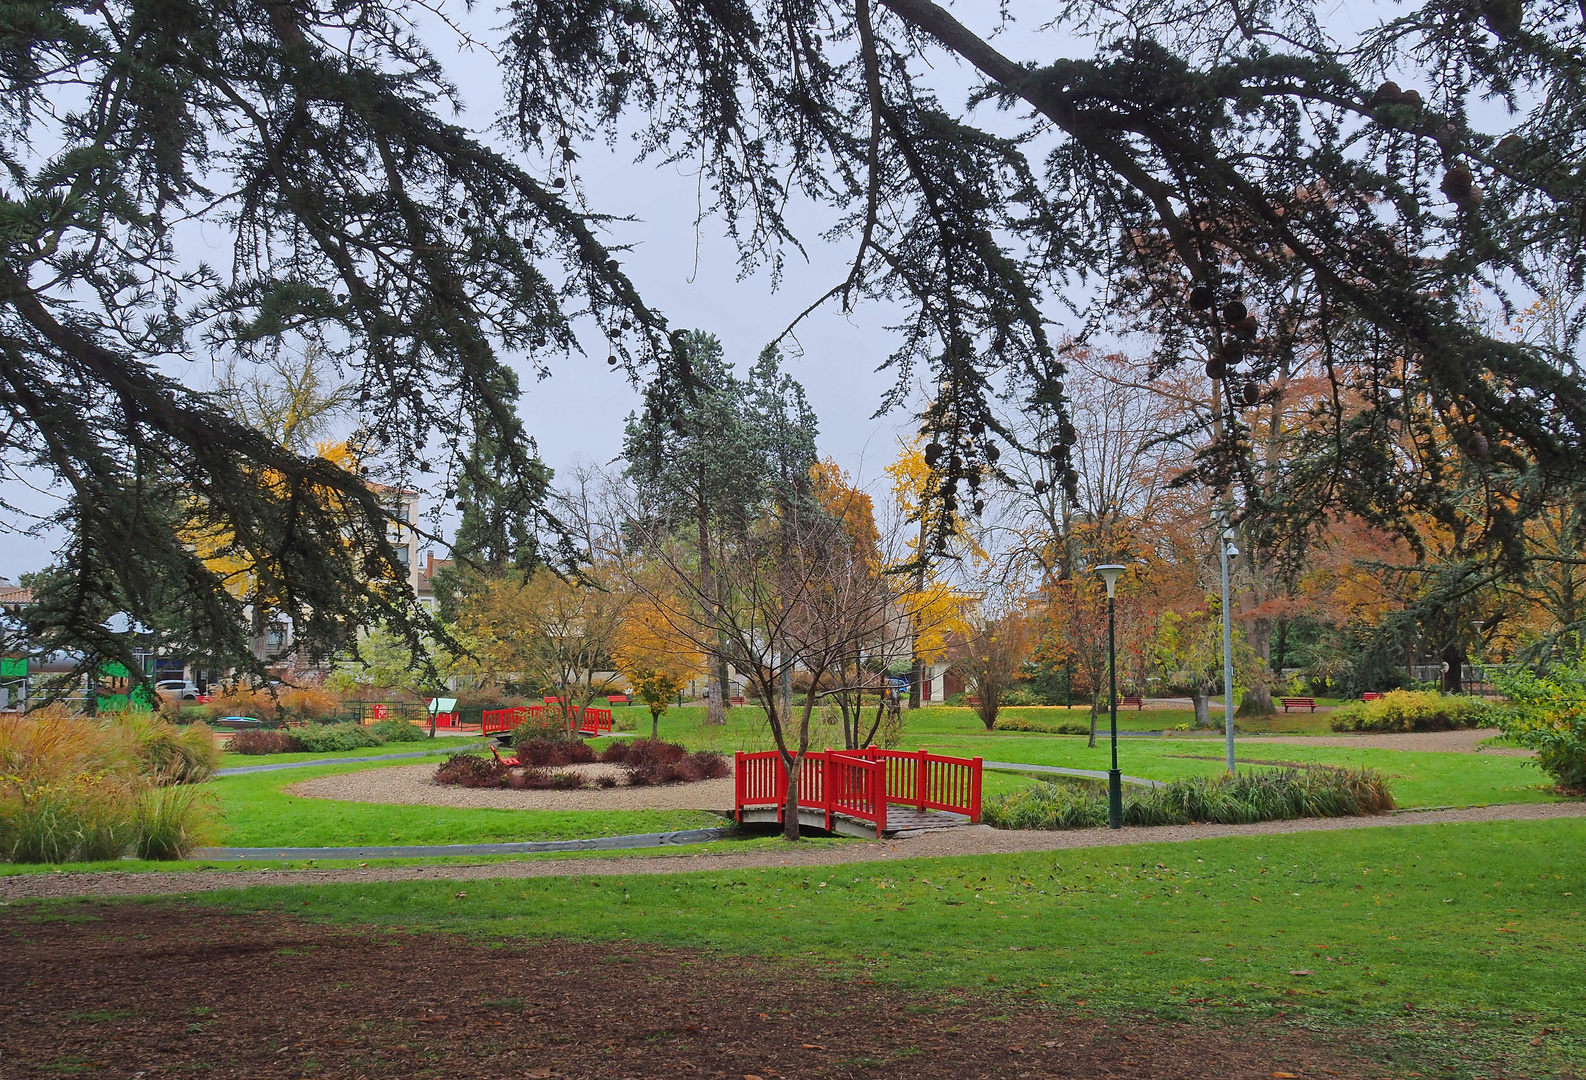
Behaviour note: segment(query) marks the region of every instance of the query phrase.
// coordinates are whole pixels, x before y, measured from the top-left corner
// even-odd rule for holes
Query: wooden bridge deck
[[[904,833],[953,828],[970,824],[970,819],[967,815],[935,810],[921,811],[910,807],[894,806],[888,808],[886,829],[883,835],[889,837]],[[849,816],[838,812],[832,816],[832,831],[840,834],[869,839],[877,838],[874,822]],[[776,823],[780,820],[776,807],[745,807],[740,812],[742,821],[757,823]],[[799,812],[801,827],[825,832],[826,818],[824,810],[801,807]]]

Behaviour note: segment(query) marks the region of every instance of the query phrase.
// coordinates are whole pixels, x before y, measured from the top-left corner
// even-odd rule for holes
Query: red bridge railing
[[[872,747],[860,750],[808,752],[801,765],[798,795],[799,808],[823,811],[828,831],[836,814],[875,824],[878,837],[886,831],[888,804],[961,813],[978,823],[981,811],[981,758],[966,759],[933,755],[924,750],[912,752],[882,750]],[[735,816],[741,821],[744,808],[775,806],[782,821],[787,799],[787,772],[779,751],[735,755]]]
[[[514,708],[495,710],[485,710],[482,714],[482,735],[510,731],[526,721],[543,719],[546,706],[520,706]],[[568,732],[593,736],[612,732],[612,711],[608,708],[589,707],[582,710],[580,716],[568,718]],[[558,704],[552,708],[562,709]],[[569,709],[569,713],[578,711]]]

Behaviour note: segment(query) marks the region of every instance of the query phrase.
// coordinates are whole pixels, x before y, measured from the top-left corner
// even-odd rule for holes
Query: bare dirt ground
[[[458,862],[323,870],[197,870],[166,872],[21,873],[0,876],[0,902],[29,898],[129,896],[175,894],[266,885],[311,885],[368,881],[465,880],[573,875],[636,875],[748,869],[1056,850],[1156,842],[1182,842],[1234,836],[1263,836],[1297,832],[1508,820],[1518,821],[1586,817],[1586,801],[1514,804],[1441,811],[1412,811],[1376,817],[1307,819],[1240,825],[1198,825],[1052,831],[998,830],[983,826],[969,826],[880,841],[853,841],[835,845],[802,845],[741,851],[690,852],[681,848],[674,854],[535,859],[479,864]]]
[[[54,911],[0,911],[7,960],[0,969],[0,1072],[9,1079],[79,1073],[120,1079],[203,1074],[212,1078],[525,1078],[729,1077],[744,1080],[840,1077],[1268,1080],[1271,1076],[1373,1078],[1383,1069],[1303,1031],[1270,1024],[1258,1030],[1140,1020],[1112,1023],[1024,1004],[1017,995],[968,994],[966,1005],[904,997],[864,979],[836,981],[802,967],[643,946],[536,941],[492,947],[449,935],[307,925],[285,917],[182,906],[100,905]]]
[[[587,788],[567,790],[516,790],[497,788],[469,788],[431,783],[438,766],[432,763],[361,770],[323,777],[289,786],[288,792],[299,796],[361,802],[476,808],[497,808],[539,810],[663,810],[690,809],[730,812],[735,797],[732,778],[642,787]],[[548,771],[577,773],[590,781],[602,773],[618,776],[625,775],[618,766],[597,764],[557,767]]]

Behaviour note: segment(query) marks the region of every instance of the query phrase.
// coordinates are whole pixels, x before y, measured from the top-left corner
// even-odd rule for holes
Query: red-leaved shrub
[[[433,781],[438,784],[450,784],[470,788],[500,787],[508,773],[508,766],[492,759],[470,754],[454,754],[438,768]]]
[[[301,752],[303,747],[297,738],[285,731],[252,729],[237,732],[224,746],[228,752],[250,755],[260,755]]]
[[[542,767],[555,767],[596,761],[596,753],[580,738],[552,738],[536,737],[518,743],[516,749],[520,761],[527,765]]]

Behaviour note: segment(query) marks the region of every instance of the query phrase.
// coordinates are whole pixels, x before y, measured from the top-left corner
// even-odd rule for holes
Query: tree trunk
[[[1090,713],[1089,737],[1088,746],[1094,748],[1096,743],[1098,708],[1097,703],[1097,696],[1093,695]]]
[[[658,727],[660,711],[656,706],[652,705],[650,709],[652,717],[652,742],[658,741]]]
[[[1451,643],[1442,648],[1440,657],[1442,664],[1441,689],[1444,694],[1463,694],[1463,669],[1465,658],[1464,650],[1456,643]]]
[[[1271,648],[1271,622],[1265,618],[1251,619],[1247,633],[1247,640],[1260,661],[1254,668],[1251,678],[1236,712],[1237,717],[1268,716],[1274,713],[1270,662]],[[1230,694],[1233,688],[1225,688]]]
[[[923,701],[922,691],[924,672],[924,663],[916,654],[913,661],[912,677],[909,695],[909,709],[918,709],[922,707]]]
[[[800,826],[798,810],[798,782],[804,755],[802,751],[794,755],[788,767],[787,793],[784,807],[783,838],[791,842],[797,842],[800,838]]]
[[[722,684],[716,671],[712,670],[707,679],[706,697],[707,701],[707,724],[714,725],[722,725],[726,724],[724,709],[724,699],[722,691]]]
[[[1194,724],[1197,729],[1213,727],[1209,711],[1210,699],[1210,694],[1206,685],[1202,684],[1192,690],[1191,694],[1195,717]]]

